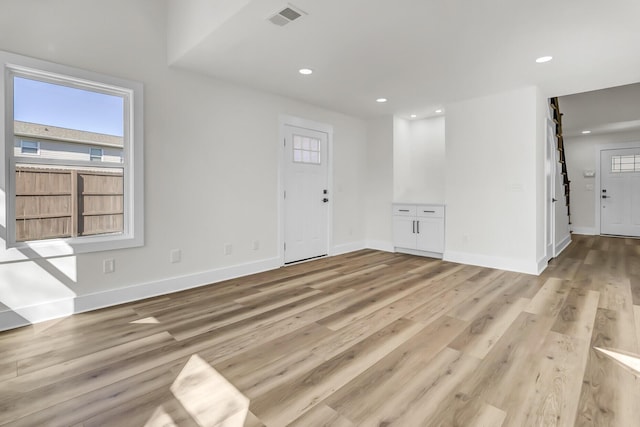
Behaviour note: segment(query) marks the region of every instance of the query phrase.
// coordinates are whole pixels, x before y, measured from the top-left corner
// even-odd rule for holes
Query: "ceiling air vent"
[[[281,10],[267,19],[274,24],[279,26],[283,26],[297,19],[306,14],[305,12],[289,4],[287,7]]]

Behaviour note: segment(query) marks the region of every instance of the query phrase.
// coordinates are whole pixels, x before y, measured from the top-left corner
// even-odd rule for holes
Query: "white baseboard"
[[[165,279],[158,281],[135,285],[82,296],[76,298],[76,313],[84,312],[115,305],[167,294],[215,283],[222,281],[275,269],[281,267],[280,258],[272,258],[264,260],[226,267],[190,275]]]
[[[386,252],[394,252],[394,247],[393,243],[389,241],[373,240],[367,240],[365,243],[366,248],[383,251]]]
[[[443,260],[462,264],[474,265],[484,267],[511,271],[534,275],[538,275],[539,266],[537,262],[518,259],[491,256],[474,254],[454,251],[445,251],[443,258]]]
[[[539,275],[547,268],[548,264],[547,255],[545,255],[539,259],[537,263],[537,271],[536,275]]]
[[[587,235],[597,235],[595,227],[585,227],[575,226],[577,227],[572,226],[571,229],[574,234]]]
[[[438,253],[411,249],[394,247],[394,251],[397,253],[401,253],[419,256],[429,257],[432,258],[440,259],[444,258],[442,253]]]
[[[361,241],[359,242],[353,242],[337,245],[334,246],[330,254],[332,256],[340,255],[361,250],[366,248],[365,242]]]
[[[7,330],[29,325],[33,323],[37,323],[67,316],[74,314],[74,298],[66,298],[38,304],[16,308],[8,308],[4,311],[0,312],[0,331]]]
[[[195,274],[156,281],[84,295],[74,298],[47,302],[31,306],[5,310],[0,312],[0,331],[11,329],[75,314],[171,293],[207,285],[226,280],[270,270],[280,268],[280,258],[272,258],[264,260],[211,270]]]
[[[571,234],[568,234],[568,235],[564,237],[562,241],[557,244],[555,250],[556,257],[565,249],[568,247],[571,242]]]

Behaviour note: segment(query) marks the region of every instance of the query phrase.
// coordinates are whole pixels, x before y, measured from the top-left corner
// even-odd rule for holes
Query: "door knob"
[[[557,202],[557,199],[553,198],[552,197],[552,201],[553,203]]]
[[[328,198],[324,198],[323,197],[322,202],[326,203],[330,200]]]
[[[602,195],[602,199],[610,198],[610,196],[604,195]]]

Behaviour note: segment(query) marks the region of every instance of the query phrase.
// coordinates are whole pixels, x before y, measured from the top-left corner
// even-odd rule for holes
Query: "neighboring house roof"
[[[14,135],[24,137],[39,139],[43,139],[101,146],[119,148],[123,148],[123,137],[71,129],[33,123],[18,121],[14,121]]]

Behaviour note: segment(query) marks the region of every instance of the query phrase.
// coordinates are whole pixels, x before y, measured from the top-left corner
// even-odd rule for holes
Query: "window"
[[[316,164],[320,165],[320,140],[316,138],[298,135],[293,134],[293,161],[297,163]]]
[[[611,173],[634,172],[640,172],[640,155],[635,155],[615,155],[611,157],[612,164],[611,167]]]
[[[103,149],[97,148],[90,148],[90,160],[93,161],[102,161],[103,159]]]
[[[34,155],[38,155],[39,153],[39,142],[37,141],[21,140],[20,143],[20,154]]]
[[[8,247],[51,246],[75,253],[139,246],[143,244],[143,181],[142,84],[92,73],[0,51],[5,111],[2,135],[14,135],[4,143],[17,147],[0,155],[5,165],[4,192],[6,210],[5,239]]]

